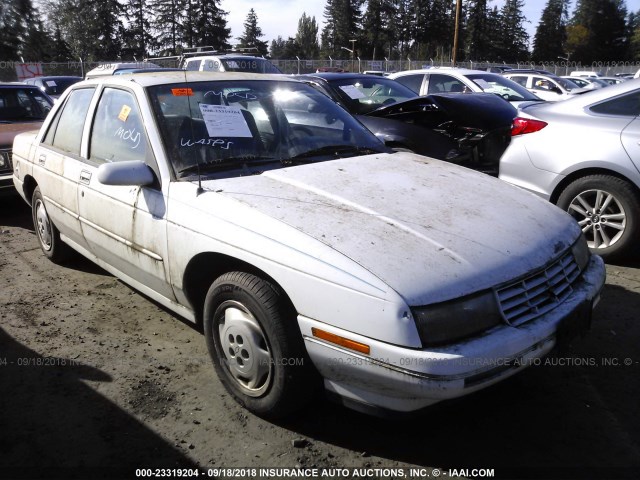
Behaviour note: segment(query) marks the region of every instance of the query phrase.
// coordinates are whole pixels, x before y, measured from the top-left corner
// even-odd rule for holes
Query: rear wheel
[[[36,186],[32,198],[32,216],[36,235],[41,249],[46,257],[57,263],[61,262],[68,258],[69,254],[69,247],[61,241],[59,232],[49,217],[44,202],[40,189]]]
[[[225,388],[239,403],[258,415],[272,418],[283,417],[301,408],[312,396],[316,387],[317,376],[304,347],[303,340],[297,325],[295,313],[277,287],[255,275],[241,272],[230,272],[219,277],[211,286],[205,299],[204,326],[208,349],[217,373]]]
[[[558,199],[557,205],[565,210],[576,219],[584,233],[591,251],[607,259],[618,257],[629,251],[638,240],[640,213],[640,201],[636,192],[630,183],[619,178],[607,175],[591,175],[576,180],[567,186]]]

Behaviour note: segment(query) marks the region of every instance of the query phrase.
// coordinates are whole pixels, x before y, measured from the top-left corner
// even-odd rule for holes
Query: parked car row
[[[463,122],[465,114],[449,109],[466,95],[433,94],[419,100],[412,91],[381,77],[369,76],[342,83],[327,74],[304,82],[282,76],[181,71],[102,77],[75,84],[56,103],[39,132],[21,133],[14,141],[14,183],[18,193],[31,205],[36,235],[45,257],[61,262],[72,248],[167,308],[202,327],[214,367],[228,392],[247,409],[266,417],[285,416],[300,408],[322,388],[349,406],[372,412],[390,410],[407,412],[485,388],[512,375],[587,329],[606,276],[601,258],[590,253],[584,233],[576,221],[550,203],[498,179],[455,165],[404,151],[391,150],[340,105],[357,108],[363,118],[392,107],[388,117],[401,116],[418,103],[428,119],[440,110],[474,134],[473,126]],[[476,98],[489,98],[515,110],[499,96],[483,94]],[[423,116],[414,110],[413,122]]]

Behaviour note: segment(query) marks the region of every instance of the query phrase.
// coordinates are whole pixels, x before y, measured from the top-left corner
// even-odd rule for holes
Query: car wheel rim
[[[42,201],[37,199],[35,208],[36,212],[36,229],[38,237],[41,243],[46,250],[50,250],[52,245],[52,239],[51,226],[46,210]]]
[[[219,339],[226,368],[242,392],[251,397],[259,397],[265,393],[271,383],[273,362],[266,338],[258,322],[244,305],[235,301],[226,301],[219,306],[216,312]]]
[[[568,212],[577,220],[587,240],[589,248],[596,249],[607,248],[616,244],[624,233],[626,226],[626,213],[622,205],[614,195],[603,190],[594,189],[582,192],[573,199],[568,208]]]

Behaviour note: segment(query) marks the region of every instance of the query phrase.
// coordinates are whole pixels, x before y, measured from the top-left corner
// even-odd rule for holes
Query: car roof
[[[296,82],[294,78],[285,76],[280,74],[266,74],[239,72],[208,72],[188,71],[183,70],[179,71],[160,71],[144,73],[138,73],[134,75],[126,75],[104,76],[92,78],[75,85],[71,88],[77,88],[78,86],[104,83],[125,85],[129,85],[133,82],[144,87],[159,85],[190,82],[242,80],[257,80],[261,81],[272,80]]]
[[[307,78],[312,77],[320,78],[324,79],[328,81],[336,79],[365,79],[369,81],[373,79],[387,78],[388,77],[383,77],[365,74],[363,73],[354,73],[346,72],[342,73],[336,72],[320,72],[316,73],[310,73],[301,75],[299,76]],[[296,79],[296,76],[292,77]]]
[[[432,68],[420,69],[408,70],[394,73],[390,76],[395,77],[400,76],[408,74],[414,74],[419,73],[423,74],[432,73],[440,73],[457,74],[462,76],[472,74],[481,74],[498,75],[498,74],[484,70],[469,69],[465,68],[449,67],[434,67]]]

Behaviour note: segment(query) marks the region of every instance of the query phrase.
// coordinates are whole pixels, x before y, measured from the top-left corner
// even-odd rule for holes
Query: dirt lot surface
[[[216,473],[218,468],[319,468],[349,469],[348,475],[364,474],[368,479],[410,476],[410,468],[424,467],[420,477],[477,477],[492,468],[497,478],[640,478],[640,261],[607,267],[608,279],[590,334],[548,361],[483,392],[435,406],[411,418],[384,420],[357,413],[320,398],[301,415],[280,423],[267,422],[243,410],[226,393],[212,370],[202,334],[80,256],[64,266],[52,264],[40,253],[32,227],[29,208],[19,199],[3,199],[0,227],[0,478],[135,478],[138,468],[199,468],[199,477],[247,478],[247,472]],[[286,473],[270,478],[299,478]],[[385,469],[408,468],[395,473]]]

